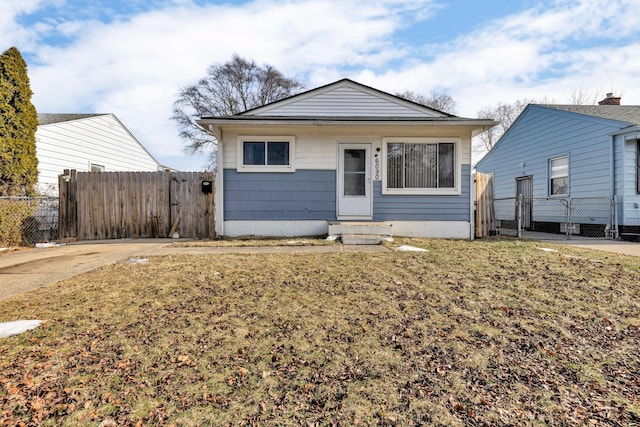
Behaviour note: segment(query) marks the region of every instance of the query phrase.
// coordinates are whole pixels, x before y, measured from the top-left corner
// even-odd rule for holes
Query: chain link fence
[[[526,237],[532,233],[549,233],[564,235],[566,239],[570,239],[574,236],[613,239],[617,238],[616,204],[613,198],[528,198],[521,197],[517,198],[510,198],[494,199],[494,206],[496,223],[499,234]]]
[[[32,246],[36,243],[54,241],[58,239],[58,224],[59,202],[57,197],[0,197],[0,247]]]

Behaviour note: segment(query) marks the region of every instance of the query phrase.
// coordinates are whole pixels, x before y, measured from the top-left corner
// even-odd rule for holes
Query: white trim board
[[[233,220],[224,222],[225,237],[246,237],[250,236],[269,237],[321,236],[328,234],[328,221],[322,220],[284,220],[280,221],[258,220]],[[393,237],[401,237],[443,238],[464,239],[472,238],[471,222],[467,221],[385,221],[385,224],[391,224],[393,228]]]
[[[302,220],[298,221],[294,220],[271,221],[267,220],[229,220],[224,222],[225,237],[246,237],[250,236],[269,237],[317,236],[322,235],[326,235],[328,231],[328,222],[324,220]]]

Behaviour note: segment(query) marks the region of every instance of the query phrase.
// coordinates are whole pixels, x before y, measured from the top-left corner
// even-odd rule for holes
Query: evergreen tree
[[[37,165],[35,132],[38,124],[36,111],[31,101],[32,92],[30,86],[26,64],[17,48],[13,47],[3,53],[0,57],[0,196],[34,196],[38,173]]]

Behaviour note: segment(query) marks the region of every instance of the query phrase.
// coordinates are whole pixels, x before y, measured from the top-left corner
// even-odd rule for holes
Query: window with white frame
[[[240,172],[256,172],[260,171],[277,172],[291,172],[295,171],[294,157],[295,151],[295,138],[292,136],[239,136],[237,144],[237,170]]]
[[[106,166],[93,163],[90,163],[90,172],[103,172],[105,171],[105,167]]]
[[[384,140],[384,157],[386,164],[383,170],[383,193],[388,194],[459,194],[459,183],[460,179],[457,155],[459,140],[448,138],[441,139],[427,138],[406,138],[402,139],[388,138]]]
[[[562,157],[554,158],[549,160],[549,195],[568,195],[569,193],[568,157],[567,155]]]

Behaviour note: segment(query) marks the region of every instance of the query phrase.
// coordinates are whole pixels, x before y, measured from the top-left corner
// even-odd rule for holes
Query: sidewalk
[[[600,240],[578,239],[570,239],[572,240],[556,241],[552,242],[561,245],[572,246],[609,252],[617,253],[619,254],[636,256],[640,257],[640,243],[615,240]]]
[[[580,236],[573,236],[567,240],[566,235],[531,231],[524,231],[523,238],[529,240],[534,240],[544,242],[548,242],[560,245],[571,246],[621,254],[625,255],[640,256],[640,243],[620,240],[615,240],[600,238],[588,238]]]

